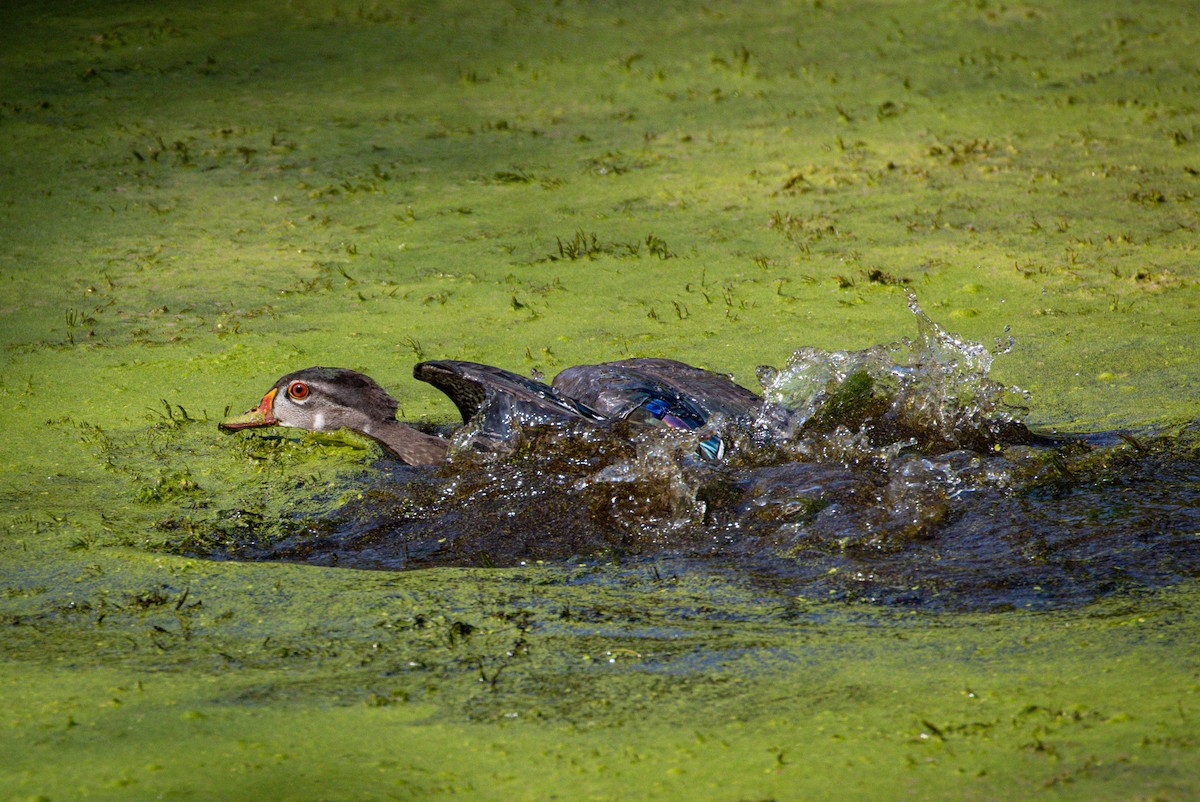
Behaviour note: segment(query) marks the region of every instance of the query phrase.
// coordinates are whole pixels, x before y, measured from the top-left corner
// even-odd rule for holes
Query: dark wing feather
[[[506,370],[478,363],[450,360],[437,360],[419,363],[414,368],[414,377],[432,384],[447,395],[459,410],[465,424],[475,417],[483,407],[494,399],[502,398],[509,407],[543,416],[604,420],[603,415],[548,385]]]
[[[756,414],[763,401],[759,396],[724,376],[677,361],[659,358],[635,358],[592,365],[577,366],[563,371],[552,381],[555,389],[610,416],[625,417],[645,402],[648,397],[659,398],[679,408],[681,412],[699,411],[704,419],[719,413],[730,418],[745,418]]]
[[[609,416],[655,425],[692,430],[701,429],[717,414],[732,418],[748,418],[759,409],[761,398],[723,376],[673,360],[650,358],[642,358],[571,367],[554,378],[554,388]],[[724,443],[719,433],[713,433],[698,444],[698,450],[709,459],[719,460],[724,454]]]

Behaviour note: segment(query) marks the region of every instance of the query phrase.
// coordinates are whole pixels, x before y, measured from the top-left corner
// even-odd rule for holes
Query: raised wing
[[[735,419],[751,417],[762,403],[758,396],[723,376],[673,360],[654,358],[639,358],[569,368],[554,378],[554,388],[607,416],[656,425],[693,430],[703,428],[715,414]],[[712,459],[718,459],[724,454],[724,445],[719,435],[715,433],[700,443],[700,451]]]
[[[447,395],[457,407],[465,423],[470,421],[485,407],[502,402],[504,406],[536,419],[553,418],[580,418],[597,421],[604,420],[605,416],[548,385],[503,369],[478,363],[453,360],[437,360],[419,363],[414,368],[414,377],[432,384]]]

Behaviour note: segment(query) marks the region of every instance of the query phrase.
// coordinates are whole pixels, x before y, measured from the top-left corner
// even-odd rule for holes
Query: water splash
[[[994,355],[983,345],[947,333],[922,310],[913,294],[908,294],[908,306],[917,319],[918,338],[856,351],[824,351],[806,346],[794,352],[783,369],[759,368],[765,403],[754,425],[758,444],[786,445],[793,456],[827,458],[834,452],[887,461],[906,448],[917,446],[929,453],[965,448],[984,450],[1003,443],[1035,441],[1020,419],[1022,408],[1014,402],[1027,396],[1023,391],[997,383],[989,375]]]

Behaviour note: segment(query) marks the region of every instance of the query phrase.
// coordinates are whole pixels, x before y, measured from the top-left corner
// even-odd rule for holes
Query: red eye
[[[301,401],[307,398],[310,393],[310,387],[304,382],[297,381],[289,384],[287,391],[288,396],[297,401]]]

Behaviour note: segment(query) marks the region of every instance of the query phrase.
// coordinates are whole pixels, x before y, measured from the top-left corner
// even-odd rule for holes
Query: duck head
[[[394,419],[399,403],[369,377],[345,368],[311,367],[282,376],[264,396],[258,406],[241,415],[230,417],[220,422],[219,428],[228,431],[277,425],[315,431],[331,431],[346,428],[368,436],[378,441],[409,464],[426,464],[443,461],[447,447],[446,441],[418,432]]]
[[[369,377],[351,370],[342,368],[312,367],[285,375],[268,391],[257,407],[242,415],[227,418],[219,424],[221,429],[230,430],[276,425],[299,428],[314,431],[330,431],[342,428],[365,431],[372,422],[393,421],[399,403]]]

